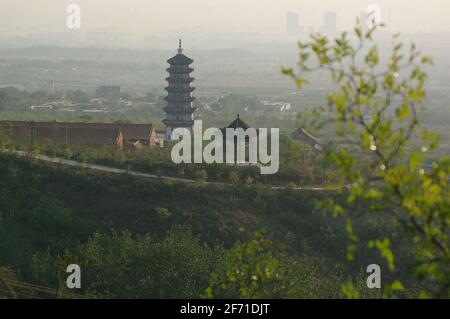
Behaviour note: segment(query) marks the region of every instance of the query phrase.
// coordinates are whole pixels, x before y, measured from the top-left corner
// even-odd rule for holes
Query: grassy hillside
[[[357,256],[353,263],[347,263],[345,256],[346,236],[338,222],[314,207],[325,197],[323,193],[267,190],[261,186],[205,186],[200,183],[190,185],[161,181],[152,181],[43,164],[30,160],[0,153],[0,264],[12,269],[17,279],[56,288],[65,284],[65,267],[72,262],[80,264],[83,274],[82,294],[97,297],[140,297],[144,298],[175,297],[283,297],[296,298],[319,297],[339,297],[339,285],[348,280],[354,280],[363,288],[366,282],[362,272],[369,263],[383,263],[375,252]],[[391,220],[364,217],[354,227],[362,238],[371,238],[387,230],[398,235],[393,247],[406,260],[401,233]],[[399,261],[398,271],[405,271],[406,264]],[[244,276],[232,275],[239,268]],[[374,294],[366,289],[361,295],[366,296]],[[414,289],[409,289],[406,294],[414,295]]]

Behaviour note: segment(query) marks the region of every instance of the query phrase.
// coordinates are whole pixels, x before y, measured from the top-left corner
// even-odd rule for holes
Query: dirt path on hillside
[[[69,166],[82,168],[114,174],[121,174],[134,176],[142,178],[151,179],[167,180],[185,183],[195,183],[197,180],[175,177],[144,173],[125,169],[121,169],[107,166],[89,163],[85,163],[58,157],[52,157],[40,154],[32,154],[22,151],[7,151],[8,153],[12,153],[24,157],[30,157],[44,162],[53,163]],[[267,185],[270,189],[277,190],[282,190],[287,189],[301,191],[299,190],[312,191],[335,191],[348,186],[320,187],[322,186],[312,187],[301,187],[303,186],[295,187],[281,186]],[[231,186],[234,184],[219,182],[204,181],[202,184],[207,185],[227,186]]]

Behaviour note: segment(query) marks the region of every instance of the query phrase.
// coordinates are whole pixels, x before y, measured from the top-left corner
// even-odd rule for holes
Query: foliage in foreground
[[[336,216],[344,218],[349,241],[347,248],[348,259],[352,261],[359,239],[352,226],[356,218],[363,214],[390,214],[405,229],[415,250],[415,261],[409,264],[417,278],[426,279],[427,287],[420,295],[424,296],[450,297],[450,189],[448,184],[450,171],[450,157],[444,157],[437,161],[426,163],[426,152],[439,146],[437,135],[420,128],[419,114],[426,95],[425,87],[426,77],[423,67],[431,62],[430,58],[421,54],[413,43],[408,51],[403,48],[403,44],[394,36],[393,47],[386,66],[382,63],[378,46],[372,38],[377,27],[365,32],[359,22],[354,30],[354,38],[350,39],[345,31],[339,38],[332,40],[318,34],[312,35],[310,41],[299,44],[300,52],[297,72],[292,69],[284,69],[284,73],[292,77],[300,88],[307,83],[306,74],[321,70],[329,73],[336,89],[328,94],[329,118],[316,120],[317,129],[330,122],[334,122],[336,135],[351,142],[358,147],[358,155],[341,148],[330,148],[328,154],[350,187],[345,203],[336,203],[330,199],[324,206]],[[390,245],[392,241],[391,235],[387,233],[382,237],[374,237],[366,242],[367,247],[377,249],[386,262],[388,271],[396,272],[396,259]],[[397,279],[384,286],[387,296],[394,290],[402,290],[403,286]],[[351,289],[345,289],[351,294]]]
[[[64,282],[59,282],[66,276],[65,265],[76,262],[83,270],[82,288],[81,292],[85,297],[102,298],[244,298],[330,298],[339,296],[339,283],[343,282],[342,277],[336,274],[333,269],[325,269],[323,261],[305,256],[300,259],[291,258],[281,251],[276,250],[273,243],[263,238],[260,233],[256,233],[254,239],[244,243],[236,243],[232,249],[224,249],[220,247],[212,248],[200,244],[197,238],[185,227],[175,226],[161,241],[148,235],[134,237],[128,232],[106,234],[97,232],[83,245],[73,253],[66,253],[56,258],[48,254],[38,254],[33,257],[33,272],[40,281],[50,283],[58,283],[64,291]]]

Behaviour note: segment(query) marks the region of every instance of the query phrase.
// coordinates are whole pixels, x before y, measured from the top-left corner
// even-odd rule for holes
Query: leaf
[[[409,117],[410,113],[410,109],[408,104],[404,103],[400,108],[396,110],[396,114],[397,118],[401,121],[404,121]]]

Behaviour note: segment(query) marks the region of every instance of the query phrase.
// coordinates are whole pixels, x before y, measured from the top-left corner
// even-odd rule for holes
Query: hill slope
[[[276,262],[279,271],[285,273],[287,282],[295,284],[289,293],[274,292],[266,297],[330,297],[339,295],[339,285],[347,275],[356,280],[365,265],[379,261],[375,254],[359,255],[355,263],[349,265],[344,257],[346,238],[341,226],[333,219],[314,209],[316,202],[325,195],[315,192],[299,192],[243,186],[228,187],[143,180],[125,176],[89,172],[84,170],[44,164],[6,154],[0,155],[0,264],[13,268],[20,279],[57,288],[65,271],[61,266],[75,260],[87,268],[85,293],[96,296],[123,297],[199,297],[208,286],[212,286],[229,271],[222,265],[235,265],[234,261],[239,259],[238,268],[244,263],[241,257],[254,249],[261,252],[246,260],[252,265]],[[393,227],[389,221],[363,221],[355,227],[367,237]],[[254,232],[266,228],[265,236],[272,244],[260,244],[259,239],[255,241]],[[241,297],[239,290],[221,291],[214,295]],[[164,282],[156,281],[167,268],[173,267]],[[111,277],[121,278],[115,287],[104,284],[111,281]],[[151,278],[151,284],[142,286],[143,278]],[[124,293],[122,285],[129,287]],[[168,283],[176,289],[167,288]]]

